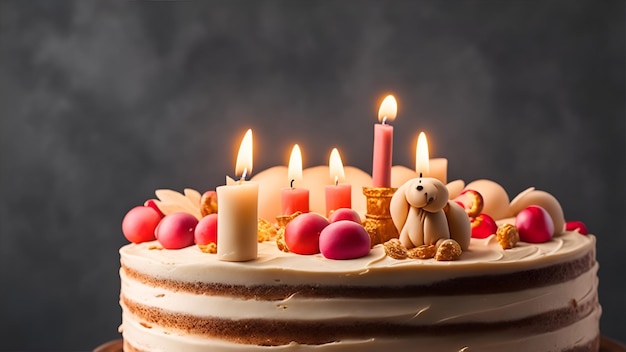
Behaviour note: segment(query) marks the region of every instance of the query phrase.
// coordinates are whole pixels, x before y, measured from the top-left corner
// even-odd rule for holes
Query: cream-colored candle
[[[257,232],[258,222],[258,184],[244,180],[252,172],[252,131],[248,130],[242,141],[237,158],[235,174],[242,176],[239,181],[216,188],[218,204],[217,239],[217,256],[220,261],[246,261],[256,259],[258,250]]]
[[[430,177],[435,178],[445,184],[447,183],[447,167],[448,161],[444,158],[440,158],[430,159],[429,154],[429,149],[427,139],[423,131],[419,133],[416,149],[416,156],[415,171],[419,177],[420,173],[422,177]]]

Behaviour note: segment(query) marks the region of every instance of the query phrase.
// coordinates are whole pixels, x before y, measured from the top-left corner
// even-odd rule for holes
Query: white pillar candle
[[[258,250],[258,184],[245,181],[245,177],[251,173],[252,167],[252,131],[248,130],[242,141],[237,158],[236,174],[242,176],[239,181],[222,186],[216,188],[218,204],[217,239],[217,256],[220,261],[246,261],[256,259]]]

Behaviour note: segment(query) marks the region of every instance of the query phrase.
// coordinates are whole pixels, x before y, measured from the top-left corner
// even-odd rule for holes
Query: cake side
[[[600,308],[597,302],[597,264],[595,260],[595,237],[568,232],[546,243],[536,244],[520,243],[516,248],[503,250],[492,237],[482,240],[474,239],[458,261],[442,262],[431,260],[397,260],[387,257],[380,246],[373,248],[368,256],[348,261],[328,260],[319,255],[303,256],[280,252],[272,242],[260,243],[258,260],[240,263],[222,262],[192,246],[178,251],[157,250],[151,243],[127,245],[120,250],[124,339],[138,350],[156,350],[157,346],[171,346],[162,350],[202,350],[210,347],[222,350],[282,348],[302,350],[325,347],[331,350],[358,351],[423,346],[439,346],[441,350],[470,348],[485,351],[502,349],[515,350],[519,343],[542,350],[567,350],[576,346],[596,346]]]

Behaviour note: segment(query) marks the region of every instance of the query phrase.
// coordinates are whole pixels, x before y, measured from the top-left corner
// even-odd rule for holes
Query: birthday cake
[[[488,180],[446,182],[445,176],[431,177],[420,169],[412,170],[387,166],[384,181],[349,166],[342,176],[358,187],[337,189],[339,178],[334,177],[334,185],[301,183],[308,192],[282,191],[282,209],[276,205],[280,191],[277,180],[295,179],[283,166],[265,170],[250,182],[241,179],[202,194],[189,188],[182,192],[158,190],[155,198],[129,211],[122,222],[123,233],[132,243],[120,248],[122,331],[125,351],[387,351],[599,351],[600,343],[596,240],[579,221],[566,221],[560,203],[549,193],[530,188],[511,199],[499,184]],[[318,182],[320,173],[334,173],[330,168],[319,167],[304,170],[304,178]],[[326,194],[326,209],[318,195]]]

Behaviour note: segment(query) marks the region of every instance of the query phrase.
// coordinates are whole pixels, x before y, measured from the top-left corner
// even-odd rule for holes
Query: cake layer
[[[595,237],[569,232],[543,244],[521,243],[513,249],[502,250],[493,237],[482,240],[472,239],[469,249],[456,262],[439,262],[432,260],[396,260],[386,256],[381,246],[375,247],[367,257],[345,261],[328,260],[319,255],[303,256],[278,251],[274,243],[260,243],[258,260],[240,263],[218,261],[215,255],[201,253],[196,246],[174,251],[153,249],[156,243],[124,246],[121,250],[121,303],[123,310],[123,334],[129,349],[146,350],[202,350],[247,351],[272,349],[342,351],[375,351],[391,348],[415,350],[415,346],[429,346],[423,350],[489,351],[502,350],[520,350],[555,351],[597,351],[598,321],[601,310],[597,302],[597,264],[595,260]]]
[[[590,315],[566,327],[554,331],[531,333],[520,332],[513,328],[505,331],[499,330],[494,333],[460,333],[452,331],[443,335],[417,334],[401,338],[391,337],[381,337],[345,340],[318,345],[303,345],[295,343],[279,346],[250,345],[193,335],[172,333],[157,326],[145,326],[123,313],[125,351],[155,352],[162,351],[182,351],[195,352],[218,351],[225,352],[262,351],[288,351],[377,352],[395,349],[399,351],[457,351],[468,352],[475,351],[488,352],[515,351],[523,352],[534,351],[557,352],[590,352],[599,350],[599,339],[598,322],[600,310],[596,309]]]
[[[287,298],[275,300],[265,300],[263,296],[248,299],[226,294],[218,295],[198,294],[135,282],[127,277],[123,270],[120,273],[122,280],[122,299],[128,307],[143,307],[139,311],[153,308],[160,311],[150,313],[151,320],[167,320],[168,312],[195,317],[199,319],[215,319],[215,317],[227,317],[231,319],[269,319],[293,321],[314,321],[352,319],[375,319],[379,322],[401,322],[408,325],[422,325],[504,321],[519,320],[549,311],[557,311],[587,305],[595,300],[597,289],[597,264],[592,269],[567,282],[512,292],[472,295],[461,293],[444,295],[390,298],[372,296],[365,298],[343,297],[330,296],[326,297],[311,297],[294,290]]]

